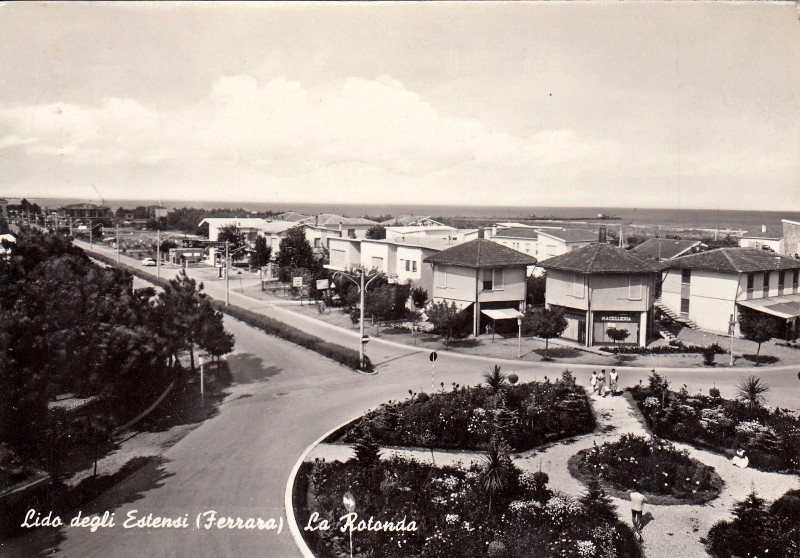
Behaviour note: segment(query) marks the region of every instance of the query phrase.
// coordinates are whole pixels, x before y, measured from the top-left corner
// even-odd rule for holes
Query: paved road
[[[370,342],[370,356],[377,365],[378,375],[365,376],[334,363],[318,355],[262,333],[227,317],[226,324],[237,337],[236,349],[229,359],[235,382],[217,413],[164,453],[165,464],[142,469],[103,496],[90,511],[109,509],[116,513],[118,527],[93,533],[76,528],[53,532],[39,531],[26,545],[16,541],[9,550],[21,556],[31,555],[23,550],[55,546],[63,556],[154,556],[259,556],[274,557],[299,556],[285,523],[282,533],[263,532],[156,529],[121,529],[119,524],[129,510],[162,515],[178,516],[216,509],[221,515],[285,518],[283,495],[289,472],[304,449],[326,431],[384,401],[406,397],[409,389],[430,391],[430,364],[426,353],[378,340]],[[312,333],[339,342],[352,344],[357,340],[356,333],[340,330],[232,292],[230,301],[291,322]],[[436,369],[436,383],[477,384],[490,359],[441,352]],[[715,382],[724,395],[731,395],[745,370],[721,371],[672,370],[667,374],[674,385],[688,384],[691,391],[706,390]],[[770,403],[796,408],[800,397],[800,384],[793,370],[762,371],[772,387]],[[517,371],[522,381],[559,374],[564,365],[545,366],[540,363],[513,363],[504,368]],[[646,379],[648,370],[631,369],[623,371],[619,383],[624,387]],[[223,298],[224,281],[206,281],[206,290],[212,297]],[[122,258],[123,262],[139,266],[136,260]]]

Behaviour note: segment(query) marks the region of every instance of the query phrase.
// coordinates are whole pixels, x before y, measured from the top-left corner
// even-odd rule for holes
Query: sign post
[[[201,408],[204,407],[204,359],[202,356],[198,356],[200,371],[200,382],[201,404]]]
[[[438,357],[436,351],[432,351],[429,356],[429,360],[430,360],[432,364],[431,383],[431,394],[433,394],[434,390],[434,381],[435,363]]]
[[[351,492],[347,491],[343,496],[343,504],[348,512],[349,513],[354,512],[356,505],[355,499]],[[350,535],[350,552],[351,558],[353,557],[353,546],[352,537],[353,529],[349,529]]]
[[[735,325],[736,323],[734,319],[734,315],[732,314],[730,315],[729,324],[730,346],[730,366],[733,366],[734,362],[733,348],[734,338]]]

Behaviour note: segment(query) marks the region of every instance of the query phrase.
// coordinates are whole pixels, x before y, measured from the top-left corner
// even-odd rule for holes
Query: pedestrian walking
[[[618,387],[618,374],[614,368],[612,368],[609,377],[609,381],[610,387],[612,394],[616,394]]]
[[[643,508],[646,497],[638,491],[634,491],[630,493],[632,517],[632,523],[638,539],[642,540],[641,531],[643,527]]]
[[[605,397],[606,393],[606,376],[605,371],[603,368],[598,376],[598,395]]]
[[[593,371],[590,379],[590,383],[592,387],[592,396],[596,393],[598,385],[598,378],[597,371]]]

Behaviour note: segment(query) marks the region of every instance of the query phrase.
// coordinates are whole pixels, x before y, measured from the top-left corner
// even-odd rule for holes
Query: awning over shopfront
[[[505,319],[515,319],[524,317],[524,315],[520,312],[518,310],[509,308],[510,309],[489,309],[481,310],[481,313],[494,320]]]
[[[800,294],[793,295],[738,301],[739,305],[749,309],[769,314],[784,319],[792,319],[800,316]]]

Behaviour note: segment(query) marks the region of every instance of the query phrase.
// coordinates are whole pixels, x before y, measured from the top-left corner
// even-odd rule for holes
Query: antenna
[[[101,201],[102,206],[106,206],[107,205],[105,200],[100,192],[96,186],[92,183],[90,183],[92,187],[98,195]]]

